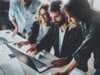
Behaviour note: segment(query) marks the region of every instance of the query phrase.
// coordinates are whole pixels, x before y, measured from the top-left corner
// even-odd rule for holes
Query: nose
[[[40,16],[44,19],[46,18],[44,16]]]
[[[55,24],[56,20],[55,17],[54,19],[53,17],[52,22],[54,22]]]

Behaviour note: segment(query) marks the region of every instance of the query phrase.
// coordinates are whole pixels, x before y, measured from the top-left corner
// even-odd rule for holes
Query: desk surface
[[[0,75],[25,75],[21,66],[18,59],[14,57],[12,59],[9,55],[13,53],[9,50],[9,49],[5,44],[1,44],[3,45],[0,45]]]
[[[28,50],[29,46],[24,46],[22,49],[20,49],[13,45],[13,43],[21,41],[26,41],[26,39],[24,39],[21,37],[17,35],[16,34],[15,38],[12,38],[12,32],[8,30],[2,30],[4,31],[0,31],[0,35],[1,33],[0,37],[4,37],[5,38],[9,41],[15,41],[12,43],[8,43],[8,45],[14,48],[16,49],[14,50],[18,50],[22,52],[27,54],[25,50],[26,48],[27,47]],[[20,68],[19,71],[22,71],[23,68],[23,70],[25,74],[26,75],[53,75],[53,74],[62,70],[67,66],[65,65],[64,67],[60,68],[52,68],[42,73],[41,74],[37,72],[31,68],[29,67],[25,64],[21,62],[21,64],[20,62],[22,69]],[[87,74],[80,70],[76,68],[68,75],[87,75]],[[24,75],[22,74],[12,74],[15,75]],[[18,61],[16,58],[16,60],[12,59],[14,61]],[[1,66],[3,65],[1,64],[0,64]],[[13,63],[12,60],[11,62]],[[10,49],[11,49],[11,48],[10,47]],[[6,68],[5,67],[5,69],[6,69]],[[13,72],[14,72],[14,71],[13,70]],[[17,72],[16,71],[16,73],[17,73]],[[0,75],[1,75],[1,74],[0,73]]]

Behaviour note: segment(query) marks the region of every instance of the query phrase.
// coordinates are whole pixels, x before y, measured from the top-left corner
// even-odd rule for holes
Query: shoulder
[[[38,0],[32,0],[32,5],[40,5],[41,2]]]
[[[39,22],[35,21],[33,24],[33,27],[40,27],[40,26]]]
[[[21,0],[10,0],[10,3],[16,3],[16,4],[21,2]]]
[[[70,34],[71,36],[72,34],[72,36],[77,38],[78,37],[82,37],[82,30],[80,24],[77,25],[73,28],[69,30]]]
[[[69,27],[69,31],[76,31],[74,32],[78,31],[81,31],[81,27],[79,23],[78,25],[73,25]]]
[[[21,2],[21,0],[10,0],[10,5],[15,7],[16,8]]]

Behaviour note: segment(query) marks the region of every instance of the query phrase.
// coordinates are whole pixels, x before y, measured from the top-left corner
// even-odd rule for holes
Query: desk
[[[16,50],[20,51],[20,52],[23,52],[23,53],[27,54],[26,51],[29,48],[29,46],[25,46],[23,48],[20,49],[14,45],[13,45],[15,42],[19,42],[19,41],[27,41],[21,37],[17,35],[15,36],[15,38],[12,38],[12,32],[8,30],[3,30],[3,31],[0,31],[0,33],[1,34],[0,37],[3,37],[6,38],[8,41],[14,41],[12,43],[8,43],[9,46],[10,46],[10,49],[13,49],[14,48]],[[62,70],[66,67],[66,65],[64,67],[61,68],[52,68],[42,73],[39,73],[37,72],[33,69],[24,64],[21,62],[20,64],[21,64],[22,68],[25,74],[25,75],[54,75],[54,73],[58,72]],[[76,68],[69,75],[88,75],[82,71]],[[22,75],[22,74],[19,74],[19,75]],[[14,47],[12,48],[12,47]],[[26,49],[27,48],[27,49]],[[26,49],[26,50],[25,49]]]
[[[20,51],[26,53],[24,54],[28,54],[26,52],[28,48],[29,50],[30,46],[31,45],[26,45],[20,48],[19,48],[15,45],[13,45],[17,42],[23,41],[27,41],[27,40],[18,35],[14,35],[16,36],[13,38],[12,37],[13,33],[9,30],[4,30],[0,31],[0,37],[6,38],[5,39],[9,42],[11,43],[8,43],[8,45]]]
[[[10,58],[12,57],[9,57],[10,54],[14,54],[10,51],[10,49],[7,45],[3,44],[1,45],[0,46],[0,75],[43,75],[41,74],[40,74],[37,72],[33,70],[29,67],[23,63],[19,61],[16,57]]]
[[[25,75],[21,66],[18,59],[14,57],[15,58],[10,58],[9,55],[12,54],[12,53],[6,45],[2,44],[1,46],[0,44],[0,75]]]

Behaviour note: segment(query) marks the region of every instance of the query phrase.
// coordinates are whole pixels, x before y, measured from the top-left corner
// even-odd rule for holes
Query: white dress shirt
[[[61,50],[63,42],[64,36],[66,31],[62,31],[60,27],[59,30],[59,54],[61,54]]]

